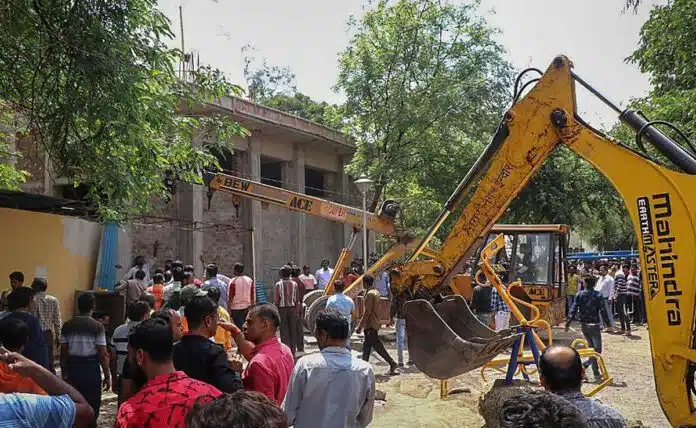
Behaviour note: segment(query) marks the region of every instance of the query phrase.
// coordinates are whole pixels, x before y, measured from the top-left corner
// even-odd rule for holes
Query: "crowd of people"
[[[0,415],[22,419],[21,412],[31,411],[32,426],[96,426],[103,391],[111,389],[118,395],[117,427],[164,426],[222,427],[245,421],[247,427],[285,427],[366,426],[371,422],[375,396],[375,375],[369,360],[373,350],[389,365],[388,375],[397,375],[404,364],[404,351],[407,347],[403,303],[413,298],[409,290],[391,290],[387,272],[363,276],[364,312],[358,320],[354,300],[343,292],[363,273],[361,261],[355,261],[332,285],[334,291],[312,329],[321,352],[304,356],[303,294],[328,287],[333,273],[326,258],[317,271],[290,263],[282,267],[272,293],[272,303],[257,303],[255,285],[240,263],[235,264],[231,278],[219,272],[216,264],[206,264],[204,278],[195,277],[193,266],[168,260],[163,267],[150,270],[152,265],[140,256],[114,290],[124,295],[127,319],[112,332],[107,332],[103,323],[94,318],[95,294],[83,292],[76,301],[77,315],[63,324],[57,297],[47,294],[48,284],[44,278],[35,278],[30,287],[25,287],[22,272],[10,273],[10,288],[0,295],[0,344],[0,400],[14,410]],[[610,275],[610,267],[598,266],[598,279],[590,266],[572,266],[569,278],[569,324],[578,316],[588,343],[601,353],[601,335],[596,327],[600,320],[611,326],[610,301],[634,302],[626,296],[639,273],[629,265]],[[577,363],[580,358],[569,349],[550,348],[541,358],[542,383],[551,391],[573,402],[588,419],[596,418],[596,406],[582,402],[578,384],[557,386],[591,365],[598,377],[596,362]],[[510,311],[494,290],[486,297],[475,291],[472,309],[485,325],[495,319],[497,329],[507,328]],[[380,307],[383,300],[390,299],[390,316],[396,331],[397,362],[389,355],[378,334],[384,322]],[[352,357],[350,338],[353,332],[364,333],[361,360]],[[60,378],[54,369],[54,344],[60,348]],[[623,326],[630,335],[630,321],[618,309]],[[559,371],[570,369],[576,374],[557,375]],[[37,413],[51,413],[50,420]],[[611,290],[606,299],[601,289]],[[508,317],[498,315],[507,309]],[[609,411],[611,418],[621,419]]]
[[[48,286],[46,279],[36,278],[30,287],[25,287],[22,272],[10,273],[10,286],[0,297],[3,312],[0,316],[0,400],[11,406],[12,420],[33,420],[22,413],[43,410],[56,416],[45,420],[35,418],[30,426],[96,426],[103,391],[111,389],[118,395],[117,427],[162,426],[231,426],[242,421],[249,427],[320,427],[343,419],[343,426],[366,426],[371,421],[375,392],[375,378],[371,364],[353,359],[349,349],[352,330],[350,315],[356,310],[351,298],[340,293],[353,276],[362,274],[355,263],[335,285],[337,292],[328,308],[317,315],[314,333],[321,352],[300,358],[304,345],[302,297],[306,292],[326,287],[333,272],[326,259],[314,275],[306,264],[301,270],[292,262],[280,269],[280,280],[273,287],[272,303],[257,303],[254,281],[244,273],[244,265],[236,263],[231,278],[219,272],[216,264],[206,264],[204,278],[197,279],[192,268],[179,261],[166,261],[162,268],[153,268],[139,256],[113,291],[124,296],[127,320],[109,333],[95,312],[95,293],[81,293],[76,300],[76,316],[63,323],[57,298],[46,293]],[[339,410],[328,405],[325,414],[316,413],[316,407],[339,396],[348,403]],[[53,343],[60,347],[60,376],[55,376]],[[359,327],[371,332],[375,328],[369,323]],[[350,307],[345,317],[346,302]]]

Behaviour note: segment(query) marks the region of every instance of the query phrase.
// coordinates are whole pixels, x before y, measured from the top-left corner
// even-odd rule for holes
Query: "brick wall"
[[[129,226],[129,234],[131,238],[131,252],[133,259],[140,254],[148,258],[152,256],[154,241],[159,241],[158,255],[155,266],[163,266],[165,260],[170,259],[174,260],[180,257],[179,246],[176,227],[185,227],[173,221],[169,221],[148,219],[149,220],[136,220]],[[168,203],[160,202],[155,205],[155,209],[149,214],[153,216],[171,218],[177,218],[177,207],[176,198],[174,198]],[[125,268],[131,266],[133,260],[121,260],[119,261],[124,267],[124,275],[126,271]],[[184,260],[186,264],[194,262]]]
[[[221,273],[231,276],[233,272],[233,265],[237,262],[244,262],[244,253],[248,236],[247,227],[243,221],[243,213],[244,207],[240,206],[238,218],[231,195],[222,192],[218,192],[212,197],[210,210],[207,205],[207,198],[204,203],[203,214],[204,229],[203,234],[203,255],[206,263],[216,263]],[[241,200],[242,205],[250,202]],[[250,265],[247,270],[251,271]]]
[[[298,261],[299,265],[309,264],[313,271],[319,268],[322,259],[327,258],[334,264],[340,253],[342,246],[340,242],[334,242],[334,228],[343,226],[338,223],[316,217],[310,217],[308,216],[306,220],[307,224],[306,249],[307,247],[307,260]]]
[[[291,239],[290,229],[292,225],[291,216],[296,215],[283,208],[269,205],[262,207],[262,226],[261,237],[257,242],[261,243],[260,248],[262,259],[264,263],[263,274],[262,278],[265,282],[267,288],[278,280],[279,276],[278,272],[279,268],[292,259],[294,251]]]

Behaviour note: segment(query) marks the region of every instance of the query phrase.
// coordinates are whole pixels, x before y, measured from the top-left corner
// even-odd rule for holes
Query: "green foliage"
[[[650,74],[653,88],[648,97],[633,101],[633,107],[640,108],[649,118],[665,120],[673,123],[691,136],[696,135],[696,0],[674,0],[665,5],[652,7],[650,16],[641,29],[638,49],[627,59],[639,66],[642,72]]]
[[[22,155],[12,148],[12,140],[17,129],[16,117],[0,103],[0,188],[14,190],[18,190],[21,184],[25,182],[29,174],[25,171],[16,169],[13,165]]]
[[[394,2],[380,0],[367,10],[360,21],[352,20],[350,26],[354,36],[339,60],[340,73],[337,88],[345,93],[347,100],[345,108],[347,128],[357,141],[357,153],[347,170],[354,177],[366,172],[375,182],[371,203],[372,210],[383,196],[403,200],[412,196],[434,198],[440,206],[470,166],[497,123],[509,98],[508,89],[511,85],[511,66],[503,59],[504,49],[492,39],[495,31],[481,18],[476,15],[477,1],[458,5],[431,0],[402,0]],[[406,222],[416,229],[427,227],[434,217],[429,215],[437,211],[432,203],[425,207],[408,201],[405,205]]]
[[[271,107],[299,116],[330,127],[340,129],[343,125],[343,106],[333,105],[326,102],[319,102],[312,99],[306,95],[297,92],[292,95],[282,94],[277,94],[265,99],[261,101],[262,104]]]
[[[331,127],[339,129],[343,127],[343,106],[333,105],[326,102],[316,101],[304,94],[297,92],[295,75],[289,67],[282,67],[269,64],[266,58],[259,60],[248,53],[255,51],[252,46],[247,45],[242,48],[242,53],[246,54],[244,61],[245,65],[244,72],[249,98],[254,101],[273,108]]]
[[[508,212],[501,222],[508,223],[561,223],[571,225],[571,232],[578,233],[593,246],[600,250],[629,249],[635,246],[635,239],[631,223],[622,200],[609,181],[589,164],[565,147],[559,147],[542,166],[510,206]]]
[[[0,96],[12,110],[28,120],[26,131],[36,136],[35,140],[50,157],[54,174],[90,186],[88,198],[103,217],[116,220],[149,211],[153,197],[167,197],[167,192],[162,179],[164,171],[170,171],[183,181],[200,182],[199,169],[216,166],[216,159],[207,149],[228,147],[232,135],[245,133],[244,129],[222,117],[201,115],[193,109],[216,97],[241,93],[241,88],[230,84],[219,71],[204,67],[189,73],[185,81],[178,78],[172,65],[180,60],[181,53],[167,47],[166,42],[173,37],[169,20],[157,8],[157,0],[86,0],[76,1],[54,0],[7,0],[0,9]],[[205,142],[202,147],[193,146],[192,141],[200,138]]]
[[[279,95],[290,95],[296,93],[296,84],[295,75],[289,67],[282,67],[275,65],[269,65],[266,58],[259,60],[252,54],[257,49],[247,43],[241,50],[244,55],[244,75],[247,82],[247,94],[250,100],[261,103],[267,99]]]

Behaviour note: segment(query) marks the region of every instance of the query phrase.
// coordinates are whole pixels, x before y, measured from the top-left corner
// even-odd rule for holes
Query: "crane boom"
[[[350,225],[357,229],[362,229],[362,210],[304,194],[261,183],[256,181],[235,176],[219,173],[204,173],[204,180],[211,192],[220,191],[264,202],[294,211],[316,216]],[[396,228],[394,224],[394,220],[399,210],[399,204],[392,200],[383,201],[378,213],[367,212],[367,229],[389,236],[403,237],[405,232]],[[210,192],[208,197],[213,197]]]

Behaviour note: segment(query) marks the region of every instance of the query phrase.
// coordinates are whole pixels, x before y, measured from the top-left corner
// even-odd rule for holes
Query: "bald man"
[[[579,354],[575,349],[565,346],[553,346],[546,349],[542,354],[539,361],[539,368],[541,385],[547,390],[566,399],[578,408],[588,421],[588,427],[597,427],[622,428],[627,426],[623,417],[614,409],[596,400],[585,397],[581,391],[581,386],[584,375],[584,368]]]

